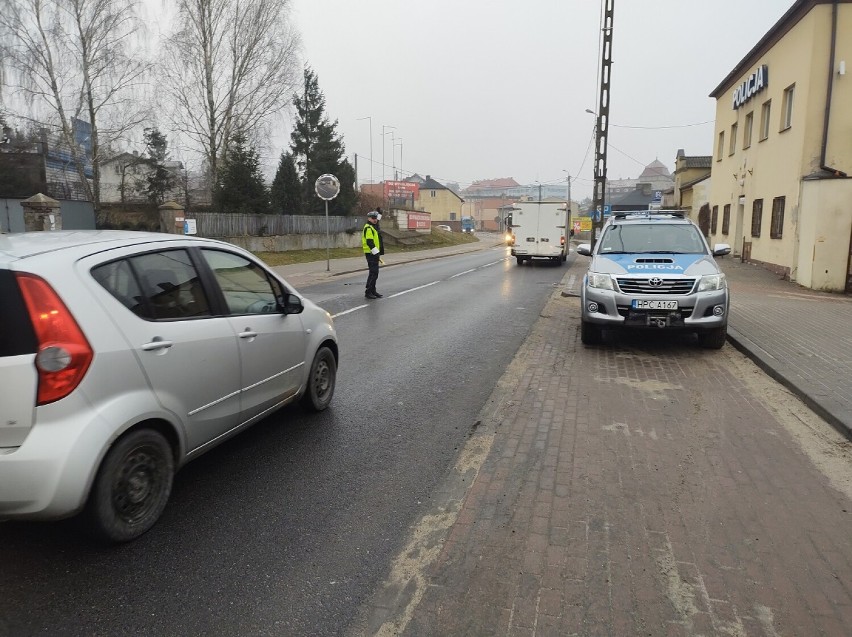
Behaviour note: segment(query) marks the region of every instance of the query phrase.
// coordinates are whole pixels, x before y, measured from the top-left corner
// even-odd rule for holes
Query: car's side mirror
[[[591,245],[586,243],[582,244],[579,244],[576,249],[577,254],[585,256],[591,256]]]
[[[285,292],[281,303],[281,311],[285,314],[298,314],[303,312],[304,308],[301,298],[294,294]]]
[[[720,243],[714,245],[713,252],[713,256],[723,256],[728,254],[731,252],[731,248],[729,244]]]

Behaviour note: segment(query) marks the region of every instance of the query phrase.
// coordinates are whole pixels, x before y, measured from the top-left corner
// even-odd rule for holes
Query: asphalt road
[[[331,409],[317,416],[289,407],[185,467],[178,475],[170,504],[158,525],[137,542],[113,549],[93,545],[78,533],[73,521],[52,524],[6,523],[0,526],[0,635],[175,635],[180,634],[339,635],[380,581],[414,521],[430,508],[430,498],[476,424],[477,415],[566,270],[546,263],[518,267],[503,247],[383,269],[377,287],[386,297],[372,302],[363,299],[363,273],[300,289],[334,315],[342,349],[337,391]]]

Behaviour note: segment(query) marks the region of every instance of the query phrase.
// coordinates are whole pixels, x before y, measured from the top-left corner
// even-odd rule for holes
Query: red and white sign
[[[384,181],[384,197],[387,199],[407,199],[416,200],[419,196],[419,184],[410,182],[400,181]]]
[[[408,229],[413,229],[417,230],[424,229],[431,229],[431,214],[427,213],[408,212],[408,223],[407,225]]]

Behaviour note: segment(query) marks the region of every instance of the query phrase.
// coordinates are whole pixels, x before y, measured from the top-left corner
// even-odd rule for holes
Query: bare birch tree
[[[298,80],[298,61],[299,39],[289,20],[290,0],[177,0],[179,12],[178,28],[168,39],[162,64],[166,89],[170,98],[172,129],[188,138],[201,152],[210,176],[215,179],[221,162],[227,155],[229,141],[237,127],[253,136],[262,136],[273,115],[288,107]]]
[[[131,41],[138,27],[133,2],[129,0],[4,0],[8,8],[0,13],[0,38],[4,62],[12,68],[6,83],[13,89],[22,91],[31,105],[48,108],[70,153],[86,195],[98,208],[100,204],[100,165],[104,158],[104,151],[143,119],[144,112],[138,94],[149,64],[135,52]],[[73,119],[89,119],[92,183],[86,178],[86,156],[75,137]]]

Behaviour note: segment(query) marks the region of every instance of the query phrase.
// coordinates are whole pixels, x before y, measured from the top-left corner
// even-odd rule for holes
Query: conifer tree
[[[330,122],[325,112],[325,97],[319,89],[316,74],[307,67],[304,72],[304,93],[295,97],[293,101],[297,114],[296,124],[291,136],[291,152],[296,161],[301,180],[304,214],[324,214],[324,202],[315,195],[314,186],[317,178],[323,174],[334,174],[342,184],[340,194],[329,203],[329,213],[337,215],[352,215],[357,198],[354,189],[354,169],[345,157],[345,147],[336,130],[339,121]]]
[[[255,149],[250,146],[243,131],[238,129],[232,136],[228,154],[220,171],[213,191],[213,202],[216,209],[222,213],[266,214],[270,212],[269,193],[260,170],[259,158]]]
[[[271,195],[272,213],[277,214],[302,214],[302,188],[294,158],[290,152],[284,152],[281,156],[276,174],[271,187]]]
[[[166,137],[156,128],[144,128],[144,139],[148,156],[147,158],[152,170],[144,179],[140,180],[140,189],[151,203],[164,204],[166,194],[175,187],[177,180],[177,175],[166,169],[164,165],[168,158],[168,145]]]

